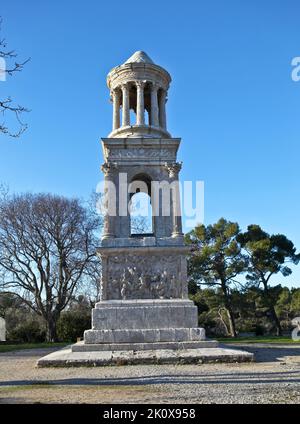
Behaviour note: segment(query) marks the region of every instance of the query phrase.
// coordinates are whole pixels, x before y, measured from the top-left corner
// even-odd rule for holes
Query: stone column
[[[101,167],[101,169],[105,176],[104,189],[105,194],[104,203],[104,208],[105,212],[104,216],[102,240],[103,240],[115,237],[115,228],[116,206],[116,190],[114,182],[113,173],[113,169],[116,168],[116,165],[109,163],[105,162]]]
[[[144,88],[145,82],[143,81],[138,81],[136,82],[137,92],[137,99],[136,114],[137,112],[136,120],[136,124],[139,125],[144,125],[145,123],[144,104]]]
[[[158,95],[157,97],[158,89],[158,85],[154,83],[152,83],[151,88],[151,126],[158,127],[159,125],[158,106]]]
[[[128,84],[123,84],[122,87],[122,126],[129,126],[130,124],[130,119],[129,100],[129,88]]]
[[[120,94],[119,90],[114,90],[112,94],[113,104],[113,130],[115,130],[119,128],[120,126]]]
[[[162,89],[160,93],[159,102],[159,119],[160,127],[164,129],[166,129],[166,107],[165,109],[166,101],[166,94],[167,94],[166,90]]]
[[[172,231],[172,237],[179,237],[183,236],[182,227],[182,222],[180,202],[180,194],[179,187],[178,174],[182,166],[182,163],[166,163],[165,165],[169,173],[169,176],[171,180],[172,188],[172,222],[173,226]]]

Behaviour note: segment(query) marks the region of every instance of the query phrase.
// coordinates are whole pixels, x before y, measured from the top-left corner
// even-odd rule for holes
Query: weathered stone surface
[[[214,340],[204,340],[202,341],[192,340],[190,341],[176,342],[172,341],[162,342],[128,343],[107,343],[91,344],[87,344],[83,342],[78,342],[72,346],[72,352],[80,352],[103,351],[118,351],[120,350],[125,351],[129,350],[140,351],[144,350],[169,349],[171,350],[184,349],[205,348],[218,347],[218,342]]]
[[[151,329],[134,329],[95,330],[86,330],[84,333],[84,341],[86,344],[109,343],[142,343],[165,342],[179,342],[197,340],[205,340],[205,332],[203,328],[201,332],[196,328],[193,329],[189,328],[168,328],[161,330],[153,328]]]
[[[98,303],[92,312],[92,330],[117,329],[157,329],[164,328],[166,329],[182,327],[197,327],[197,307],[190,301],[180,303],[175,300],[168,303],[160,302],[154,302],[149,305],[148,302],[143,303],[142,301],[138,303],[124,301],[124,303],[115,305],[113,304],[109,306],[106,301],[105,307],[101,307],[101,302]]]
[[[72,352],[71,348],[66,348],[50,354],[38,360],[37,367],[67,367],[90,366],[127,365],[150,364],[179,364],[192,363],[196,364],[226,362],[252,362],[254,359],[253,354],[235,349],[219,348],[210,347],[212,348],[175,349],[165,349],[143,350],[137,351],[133,350],[121,351],[106,351]]]

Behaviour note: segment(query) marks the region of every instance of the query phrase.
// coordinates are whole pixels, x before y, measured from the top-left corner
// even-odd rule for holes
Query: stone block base
[[[114,300],[98,302],[92,312],[92,330],[151,329],[188,328],[197,327],[198,323],[198,314],[197,307],[189,299],[177,299],[163,300],[158,299],[154,300]]]
[[[175,350],[167,349],[162,349],[135,351],[100,351],[78,352],[72,352],[72,348],[68,347],[48,355],[38,360],[37,367],[77,367],[84,366],[89,367],[119,365],[160,364],[197,364],[210,363],[233,362],[252,362],[254,358],[253,354],[236,349],[220,348],[179,349]]]
[[[189,299],[152,299],[150,300],[118,300],[102,301],[96,304],[92,312],[92,329],[84,332],[84,343],[87,345],[98,344],[141,343],[139,344],[151,343],[205,341],[205,329],[197,327],[198,316],[197,315],[197,307]]]
[[[161,350],[195,349],[204,348],[214,348],[218,347],[218,342],[213,340],[207,340],[203,341],[193,341],[175,342],[135,343],[115,343],[109,344],[105,343],[95,344],[87,344],[83,342],[79,342],[73,345],[72,346],[72,352],[84,352],[107,351],[126,351]]]
[[[88,345],[102,343],[144,343],[167,342],[175,342],[194,341],[205,340],[205,330],[202,328],[187,328],[153,329],[127,329],[105,330],[86,330],[84,333],[84,343]]]

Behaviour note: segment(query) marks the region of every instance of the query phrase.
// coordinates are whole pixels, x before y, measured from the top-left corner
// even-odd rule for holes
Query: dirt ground
[[[35,368],[36,359],[52,351],[49,349],[25,350],[0,354],[0,403],[132,403],[243,403],[300,403],[300,345],[275,345],[251,344],[238,347],[256,353],[256,363],[232,364],[170,365],[150,365],[118,366],[87,368]]]

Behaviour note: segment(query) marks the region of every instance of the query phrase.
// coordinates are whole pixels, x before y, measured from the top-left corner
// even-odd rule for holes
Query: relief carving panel
[[[122,255],[109,257],[106,267],[106,271],[103,273],[102,290],[106,290],[105,299],[161,299],[182,298],[181,264],[181,260],[179,255],[172,255],[161,257],[157,255],[129,255],[125,256]]]

